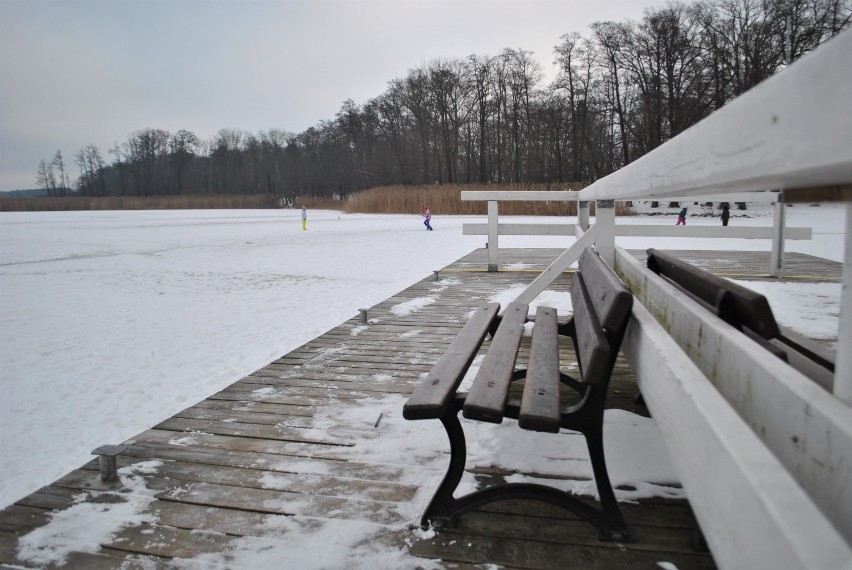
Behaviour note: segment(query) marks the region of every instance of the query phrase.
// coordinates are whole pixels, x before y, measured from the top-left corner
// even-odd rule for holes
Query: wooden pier
[[[716,568],[711,554],[696,551],[691,544],[697,524],[686,500],[652,499],[622,505],[637,537],[634,544],[598,542],[595,530],[566,512],[535,503],[505,502],[463,515],[457,527],[422,532],[416,525],[448,462],[448,447],[421,445],[422,440],[444,434],[438,422],[405,422],[400,415],[403,402],[463,326],[470,311],[499,292],[528,283],[562,251],[553,249],[501,249],[501,272],[488,273],[486,250],[478,250],[408,288],[367,311],[368,324],[358,315],[221,391],[131,439],[118,459],[120,483],[101,483],[96,459],[0,512],[0,567],[134,568],[217,567],[240,568],[241,556],[276,555],[279,568],[298,567],[296,552],[347,549],[357,558],[345,567],[481,568],[488,564],[506,568],[658,568],[661,561],[682,569]],[[731,279],[770,279],[766,252],[703,252],[677,252],[680,257]],[[61,519],[69,526],[110,527],[112,532],[59,554],[45,548],[41,558],[22,546],[38,543],[36,529],[46,532]],[[787,280],[840,282],[843,265],[810,256],[787,253]],[[620,358],[607,406],[647,416],[647,409],[633,402],[636,391],[628,364]],[[513,475],[495,466],[478,466],[471,475],[471,484]],[[569,291],[571,271],[555,281],[549,290]],[[314,568],[336,568],[334,555],[325,564],[320,554]],[[571,347],[563,346],[563,361],[571,361]],[[399,310],[409,301],[418,310]]]

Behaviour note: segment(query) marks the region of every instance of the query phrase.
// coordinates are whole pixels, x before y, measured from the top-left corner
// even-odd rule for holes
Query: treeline
[[[0,211],[9,212],[79,211],[94,210],[161,210],[192,209],[268,209],[281,207],[279,200],[270,194],[259,194],[255,195],[233,195],[229,196],[209,195],[174,195],[141,197],[127,196],[89,197],[74,196],[27,198],[8,198],[0,199]]]
[[[388,82],[387,91],[362,104],[347,99],[334,119],[325,121],[298,135],[275,129],[255,134],[224,128],[211,141],[202,141],[192,132],[149,129],[133,133],[110,151],[114,160],[107,165],[98,148],[90,144],[74,156],[80,172],[75,188],[81,196],[150,196],[176,194],[271,194],[288,199],[308,195],[342,198],[353,192],[377,186],[469,183],[490,184],[588,183],[615,170],[655,148],[851,25],[851,0],[719,0],[715,2],[674,3],[647,10],[640,22],[597,22],[588,38],[572,32],[561,37],[554,53],[560,72],[550,84],[543,84],[542,68],[527,50],[507,49],[495,56],[474,55],[464,59],[436,59]],[[55,196],[65,192],[70,182],[60,153],[52,162],[39,165],[38,184]]]

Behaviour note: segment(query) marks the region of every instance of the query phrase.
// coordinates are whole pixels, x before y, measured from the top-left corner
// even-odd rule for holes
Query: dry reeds
[[[427,205],[433,214],[454,215],[483,215],[487,213],[487,203],[483,201],[462,201],[460,195],[461,191],[530,190],[540,191],[569,190],[579,189],[579,185],[539,185],[434,185],[377,187],[352,195],[345,204],[345,212],[350,213],[402,213],[421,212]],[[501,202],[499,207],[501,215],[576,215],[576,204],[572,202],[556,201],[526,202],[508,202]]]
[[[436,215],[487,215],[487,203],[483,201],[461,201],[461,191],[491,191],[498,190],[531,191],[580,190],[579,184],[557,185],[531,185],[436,185],[375,187],[352,195],[345,201],[319,196],[298,196],[293,207],[299,208],[341,210],[350,213],[399,214],[420,213],[427,206]],[[118,197],[8,198],[0,199],[0,211],[64,211],[89,210],[227,209],[268,209],[281,207],[280,199],[268,194],[252,195],[199,195],[132,197]],[[499,204],[499,214],[504,215],[549,216],[576,216],[576,202],[550,201],[522,202],[504,201]],[[632,211],[618,201],[615,215],[632,215]],[[590,214],[594,215],[594,201],[590,205]]]
[[[66,211],[89,210],[147,210],[170,209],[266,209],[279,207],[278,199],[268,194],[257,195],[228,195],[224,196],[210,195],[161,196],[141,197],[74,197],[52,198],[47,197],[31,198],[10,198],[0,199],[0,211]]]
[[[339,210],[344,210],[346,202],[327,197],[317,196],[298,196],[295,200],[293,208],[300,208],[304,207],[310,209]]]

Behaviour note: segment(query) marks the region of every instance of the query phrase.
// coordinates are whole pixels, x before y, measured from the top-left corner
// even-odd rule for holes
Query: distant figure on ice
[[[726,202],[723,206],[721,217],[723,227],[728,225],[730,215],[729,206]]]
[[[422,215],[425,219],[424,224],[426,227],[427,231],[432,231],[433,229],[430,224],[431,218],[431,214],[429,209],[428,206],[425,206]]]
[[[302,226],[303,230],[306,230],[307,220],[306,208],[303,205],[301,213]]]
[[[685,207],[679,212],[677,220],[676,225],[686,225],[686,222],[687,208]]]

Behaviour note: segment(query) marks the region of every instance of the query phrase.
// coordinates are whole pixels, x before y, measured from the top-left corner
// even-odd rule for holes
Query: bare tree
[[[36,179],[38,186],[46,191],[49,197],[56,197],[56,181],[52,164],[47,163],[43,158],[38,166]]]

